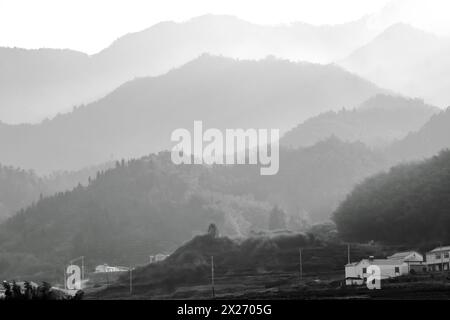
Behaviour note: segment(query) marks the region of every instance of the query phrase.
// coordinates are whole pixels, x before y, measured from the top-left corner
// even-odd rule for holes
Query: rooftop
[[[450,246],[441,246],[443,247],[438,247],[430,251],[432,253],[444,251],[450,251]]]
[[[399,259],[375,259],[371,260],[367,259],[364,259],[359,262],[356,262],[345,265],[348,266],[355,266],[361,263],[366,262],[371,265],[394,265],[399,266],[397,265],[402,265],[404,262]]]
[[[403,252],[399,252],[392,255],[387,258],[390,259],[404,259],[408,256],[412,254],[419,254],[418,252],[414,251],[405,251]]]
[[[375,259],[371,260],[367,259],[362,260],[364,261],[365,260],[369,262],[372,265],[399,265],[403,264],[403,262],[397,259]]]

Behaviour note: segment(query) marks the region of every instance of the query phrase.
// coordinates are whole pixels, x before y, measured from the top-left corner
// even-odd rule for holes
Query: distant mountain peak
[[[205,52],[240,59],[261,59],[271,55],[294,61],[305,61],[326,64],[346,56],[351,52],[373,38],[374,32],[361,25],[355,27],[353,23],[327,27],[305,24],[261,25],[245,21],[235,16],[208,14],[180,22],[167,21],[159,23],[141,31],[129,33],[112,42],[110,46],[93,55],[76,55],[61,50],[61,59],[53,59],[50,51],[30,51],[24,58],[21,50],[0,50],[0,87],[5,90],[0,91],[0,119],[10,123],[36,122],[61,112],[68,112],[74,105],[85,104],[97,100],[126,82],[136,78],[162,75],[175,68],[182,66]]]
[[[449,84],[449,77],[446,76],[450,69],[450,38],[441,37],[434,34],[404,23],[397,23],[389,27],[371,41],[353,52],[346,58],[337,63],[344,68],[369,80],[382,87],[388,88],[405,96],[419,97],[430,103],[441,107],[449,101],[450,95],[447,89]]]
[[[343,105],[355,105],[384,90],[338,67],[306,63],[296,63],[274,58],[259,60],[234,59],[210,54],[204,54],[190,62],[163,75],[152,77],[142,77],[128,82],[95,102],[49,121],[37,125],[0,127],[1,161],[5,163],[13,163],[25,168],[33,168],[40,172],[79,168],[109,160],[112,153],[118,158],[130,158],[171,148],[170,134],[177,128],[191,128],[194,120],[202,119],[206,126],[222,129],[227,128],[278,128],[283,133],[299,121],[325,110],[338,108]]]
[[[406,37],[406,38],[411,39],[417,38],[418,40],[423,39],[433,40],[437,40],[439,37],[429,32],[424,31],[409,24],[405,23],[397,23],[390,26],[386,29],[377,37],[376,37],[374,41],[377,41],[377,39],[399,40],[399,41]]]
[[[334,136],[340,139],[348,142],[361,141],[372,147],[386,146],[398,139],[404,138],[407,134],[420,128],[435,114],[440,110],[438,108],[425,104],[421,99],[411,99],[399,96],[394,96],[383,94],[377,94],[370,98],[353,109],[344,109],[322,113],[315,117],[309,119],[287,133],[281,140],[281,144],[292,147],[299,147],[312,145],[329,137]]]

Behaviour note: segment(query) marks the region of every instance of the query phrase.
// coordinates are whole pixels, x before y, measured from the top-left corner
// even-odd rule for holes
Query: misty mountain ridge
[[[422,100],[405,98],[400,96],[382,95],[377,95],[372,97],[353,109],[344,109],[337,111],[329,111],[307,120],[285,134],[282,138],[280,143],[285,146],[294,147],[310,146],[331,136],[335,136],[341,140],[351,142],[360,141],[373,148],[385,147],[394,141],[402,139],[408,134],[418,130],[430,119],[432,115],[436,114],[441,109],[425,104]]]
[[[385,154],[398,161],[402,161],[421,160],[433,156],[446,149],[450,149],[450,108],[447,109],[431,117],[431,119],[421,128],[415,132],[411,133],[403,139],[394,143],[385,149]]]
[[[91,178],[95,178],[97,172],[112,167],[114,163],[105,163],[101,165],[85,168],[78,171],[67,172],[54,172],[50,175],[40,176],[32,171],[26,171],[22,169],[9,166],[4,166],[0,163],[0,222],[11,216],[21,209],[25,208],[36,202],[41,198],[46,196],[50,196],[56,193],[70,190],[79,185],[86,185]]]
[[[114,159],[138,157],[153,152],[169,149],[173,144],[170,140],[171,132],[178,128],[192,129],[193,121],[201,118],[205,127],[222,128],[277,128],[284,132],[311,116],[323,111],[334,110],[344,105],[357,105],[375,95],[388,92],[360,78],[349,73],[337,66],[290,62],[269,57],[261,61],[239,60],[208,55],[202,56],[159,77],[141,78],[128,82],[98,101],[36,125],[0,125],[0,142],[3,151],[0,155],[0,162],[36,170],[39,174],[59,170],[74,170]]]
[[[447,107],[450,100],[450,94],[447,89],[450,84],[450,80],[445,76],[450,70],[450,38],[437,36],[423,31],[406,24],[400,23],[390,27],[368,44],[360,48],[344,59],[337,63],[343,67],[381,86],[411,97],[419,97],[441,108]]]
[[[35,122],[46,117],[51,117],[60,112],[67,112],[75,105],[88,103],[100,98],[124,83],[138,77],[157,76],[182,65],[204,53],[243,59],[260,59],[268,55],[274,55],[295,61],[305,61],[327,63],[344,57],[374,37],[375,32],[367,28],[363,20],[332,26],[315,26],[302,23],[295,23],[290,25],[266,26],[253,24],[231,16],[205,15],[181,23],[169,22],[162,22],[142,31],[128,34],[118,39],[99,53],[90,56],[76,51],[51,49],[28,50],[16,48],[0,48],[0,88],[4,88],[0,93],[0,120],[9,123]]]
[[[122,84],[137,77],[158,76],[183,65],[204,53],[242,59],[260,59],[270,55],[294,61],[304,61],[326,64],[335,62],[381,86],[408,96],[421,98],[440,107],[445,107],[448,101],[447,90],[448,84],[439,72],[450,67],[448,59],[450,48],[448,39],[425,32],[405,24],[393,21],[378,23],[373,21],[385,21],[381,12],[381,17],[376,15],[368,16],[348,23],[333,25],[312,25],[300,22],[282,25],[267,26],[250,23],[232,16],[220,15],[204,15],[180,23],[165,21],[144,30],[127,34],[119,38],[108,47],[93,55],[89,55],[71,50],[47,49],[29,50],[17,48],[0,48],[0,87],[5,89],[0,92],[0,121],[8,123],[36,122],[59,113],[68,112],[73,106],[89,103],[107,94]]]

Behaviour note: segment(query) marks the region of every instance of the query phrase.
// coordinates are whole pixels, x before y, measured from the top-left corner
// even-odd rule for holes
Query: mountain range
[[[0,48],[0,120],[0,187],[0,277],[30,276],[40,278],[61,273],[62,266],[72,257],[84,255],[89,264],[107,263],[122,265],[146,263],[149,254],[171,252],[185,241],[200,233],[213,221],[227,237],[241,238],[273,227],[271,214],[277,212],[277,224],[299,233],[312,224],[329,220],[333,211],[341,234],[357,241],[380,240],[398,241],[404,225],[420,239],[422,221],[427,228],[427,240],[435,240],[434,231],[447,236],[439,224],[447,225],[447,217],[434,205],[438,199],[445,209],[446,178],[450,145],[450,109],[440,110],[449,102],[450,41],[404,24],[391,25],[380,33],[368,27],[368,17],[342,25],[320,27],[299,23],[275,26],[260,26],[233,17],[206,15],[182,23],[164,22],[142,31],[125,35],[97,54],[89,55],[71,50]],[[257,165],[220,166],[175,165],[170,161],[171,133],[178,128],[192,129],[195,120],[202,120],[205,128],[275,128],[281,130],[280,169],[276,176],[261,176]],[[439,156],[422,163],[398,166],[386,173],[392,165],[432,157],[440,152]],[[427,224],[427,210],[438,212],[439,221]],[[228,249],[241,250],[237,242],[224,240]],[[262,239],[261,247],[276,245]],[[378,229],[369,231],[373,218]],[[417,224],[410,224],[405,217],[411,217]]]
[[[426,104],[421,99],[411,99],[399,96],[385,95],[377,95],[367,100],[354,109],[344,109],[337,111],[329,111],[314,117],[310,118],[285,134],[282,138],[280,144],[294,148],[313,145],[332,136],[334,136],[344,141],[353,142],[359,141],[373,148],[385,147],[394,141],[402,139],[412,132],[419,130],[434,114],[438,113],[440,109]]]
[[[400,23],[388,28],[368,44],[358,49],[346,58],[337,62],[342,67],[367,79],[382,87],[387,88],[410,97],[418,97],[441,108],[447,108],[450,103],[450,94],[448,89],[450,82],[447,75],[450,71],[450,38],[437,36],[423,31],[406,24]]]
[[[52,117],[58,113],[70,111],[72,107],[99,99],[124,83],[138,77],[161,75],[190,61],[205,53],[243,59],[261,59],[269,55],[273,55],[290,60],[327,63],[343,58],[375,36],[375,31],[368,29],[364,20],[333,26],[315,26],[302,23],[294,23],[289,25],[267,26],[253,24],[231,16],[208,15],[198,17],[182,23],[168,22],[161,22],[147,29],[120,37],[108,47],[96,54],[88,55],[77,51],[52,49],[27,50],[19,48],[0,48],[0,121],[8,123],[20,123],[37,122],[47,117]]]
[[[167,149],[172,146],[170,139],[171,133],[178,128],[193,129],[193,120],[202,120],[205,126],[221,129],[232,128],[277,128],[283,133],[309,117],[323,111],[336,110],[344,106],[355,106],[375,95],[389,92],[336,66],[305,63],[295,63],[270,57],[260,61],[240,60],[208,55],[202,56],[161,76],[141,78],[126,83],[103,98],[91,104],[77,108],[72,112],[38,124],[8,125],[0,123],[1,162],[42,173],[48,173],[55,170],[75,170],[114,159],[137,157]]]
[[[22,169],[10,166],[2,166],[0,163],[0,222],[2,222],[14,214],[21,209],[25,208],[36,202],[43,197],[50,196],[58,192],[67,191],[72,189],[78,185],[86,185],[91,177],[95,178],[97,172],[105,170],[113,166],[113,163],[105,163],[101,165],[85,168],[77,171],[53,172],[51,175],[41,176],[30,170],[27,171]]]
[[[149,254],[169,252],[206,228],[209,223],[214,222],[225,236],[244,237],[255,231],[268,229],[270,212],[275,207],[279,207],[284,224],[291,230],[301,231],[314,222],[326,221],[356,183],[386,167],[384,159],[368,149],[361,143],[350,144],[331,139],[309,148],[294,150],[282,150],[280,157],[280,173],[276,176],[260,176],[258,166],[250,165],[225,166],[175,165],[170,161],[170,153],[166,152],[134,160],[118,162],[116,167],[99,173],[85,184],[77,186],[71,191],[59,192],[52,196],[42,198],[17,213],[0,225],[0,276],[9,277],[24,275],[52,274],[66,261],[76,256],[84,255],[89,263],[110,263],[125,265],[146,263]]]
[[[385,149],[385,154],[397,161],[409,161],[422,160],[438,154],[441,150],[450,149],[450,108],[449,108],[433,116],[427,121],[423,127],[418,130],[407,135],[404,139],[397,141]]]
[[[232,16],[214,15],[201,16],[181,23],[163,22],[141,31],[127,34],[119,38],[108,47],[93,55],[71,50],[49,49],[28,50],[19,48],[0,48],[0,121],[13,124],[36,122],[70,111],[74,107],[100,99],[124,83],[137,77],[158,76],[183,65],[205,53],[240,59],[261,59],[269,55],[298,62],[303,61],[326,64],[334,62],[380,86],[410,97],[416,97],[442,108],[447,107],[450,98],[447,91],[449,85],[445,70],[450,70],[450,39],[421,30],[404,23],[396,23],[395,19],[384,19],[390,14],[383,12],[378,15],[367,16],[355,21],[343,24],[315,26],[304,23],[294,23],[287,25],[266,26],[250,23]]]

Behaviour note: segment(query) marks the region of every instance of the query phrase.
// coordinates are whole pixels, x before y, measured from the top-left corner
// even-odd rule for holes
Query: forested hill
[[[88,167],[77,171],[67,171],[55,172],[46,176],[40,176],[31,170],[27,171],[22,169],[10,166],[4,166],[0,164],[0,222],[21,209],[29,206],[34,202],[38,201],[40,197],[52,195],[57,192],[70,190],[79,184],[86,184],[90,177],[94,177],[97,171],[106,169],[114,165],[110,161],[100,165]]]
[[[341,236],[348,240],[355,241],[366,241],[373,240],[394,243],[403,243],[422,244],[435,241],[450,242],[450,150],[442,152],[437,156],[422,162],[400,165],[393,168],[388,172],[377,175],[368,179],[357,187],[340,206],[334,214],[334,218]]]
[[[360,142],[348,143],[343,142],[335,137],[331,137],[310,147],[295,149],[280,149],[280,169],[277,175],[261,177],[258,171],[244,166],[226,167],[218,167],[215,171],[221,171],[226,178],[218,181],[235,181],[232,185],[226,184],[228,192],[232,192],[236,194],[248,193],[253,194],[258,198],[267,199],[271,203],[279,205],[296,218],[300,217],[313,222],[320,222],[329,220],[332,213],[354,186],[370,176],[388,168],[389,164],[382,156],[370,149]],[[210,184],[213,189],[218,182],[214,182]]]
[[[385,167],[384,161],[360,143],[348,144],[334,138],[312,147],[296,150],[281,150],[280,171],[277,176],[260,176],[257,166],[220,166],[210,167],[191,165],[176,166],[171,163],[169,152],[120,163],[114,168],[102,172],[86,186],[80,186],[69,192],[59,193],[54,196],[40,200],[34,205],[20,212],[0,226],[0,262],[0,275],[50,273],[62,263],[83,254],[90,266],[100,263],[127,265],[146,262],[150,254],[169,252],[188,239],[204,230],[210,222],[216,223],[225,236],[246,236],[253,230],[264,230],[269,228],[269,214],[277,204],[283,212],[280,227],[286,226],[292,230],[300,230],[311,222],[327,220],[332,212],[354,185]]]
[[[200,189],[199,180],[211,170],[202,166],[174,166],[170,161],[170,153],[117,164],[116,168],[101,172],[86,186],[80,186],[69,192],[59,193],[51,197],[42,199],[35,204],[15,215],[0,226],[0,277],[12,278],[16,275],[27,276],[39,274],[54,275],[58,267],[77,256],[84,255],[89,266],[107,262],[111,264],[127,265],[147,262],[149,254],[167,253],[203,229],[211,222],[216,222],[228,235],[235,235],[249,226],[264,228],[267,224],[268,211],[272,208],[247,197],[228,196]]]
[[[329,111],[309,119],[299,125],[285,134],[281,140],[281,144],[292,147],[299,147],[310,146],[331,136],[335,136],[344,141],[352,142],[359,141],[364,143],[371,147],[384,147],[396,140],[402,139],[412,132],[418,131],[432,116],[441,110],[437,108],[426,104],[421,99],[411,99],[399,96],[381,94],[372,97],[367,100],[353,109],[343,109],[339,111]]]
[[[6,166],[2,166],[0,163],[0,221],[11,215],[13,212],[29,205],[34,201],[38,200],[41,193],[43,193],[46,188],[45,187],[44,181],[31,171],[27,171],[12,167]]]

